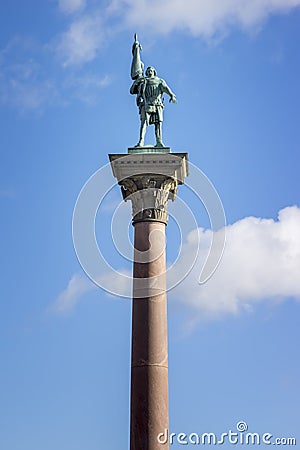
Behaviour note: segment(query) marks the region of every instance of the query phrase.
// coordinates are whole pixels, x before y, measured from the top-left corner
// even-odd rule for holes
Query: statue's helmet
[[[152,70],[154,72],[154,76],[157,76],[157,73],[155,68],[151,66],[150,66],[146,69],[146,73],[145,71],[146,76],[148,76],[150,70]]]

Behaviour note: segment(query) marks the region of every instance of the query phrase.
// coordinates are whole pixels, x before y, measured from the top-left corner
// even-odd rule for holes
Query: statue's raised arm
[[[142,47],[138,40],[137,34],[135,34],[134,37],[134,43],[132,47],[132,54],[133,56],[131,68],[131,76],[132,80],[136,80],[138,78],[143,76],[144,65],[140,57],[140,52],[142,49]]]
[[[170,98],[170,102],[176,103],[177,101],[175,95],[165,81],[161,78],[157,77],[157,73],[154,67],[150,66],[147,69],[144,76],[144,65],[140,57],[140,52],[142,48],[135,33],[134,39],[134,43],[132,49],[132,53],[133,57],[131,67],[131,77],[134,81],[130,89],[130,93],[137,96],[136,100],[139,111],[141,121],[139,142],[135,147],[143,147],[146,130],[148,125],[154,124],[155,130],[156,143],[155,147],[160,148],[164,148],[165,147],[162,141],[162,128],[164,101],[162,97],[165,92]]]

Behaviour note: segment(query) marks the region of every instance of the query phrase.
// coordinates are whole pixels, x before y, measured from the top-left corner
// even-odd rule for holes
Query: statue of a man
[[[144,66],[140,59],[140,55],[139,52],[141,47],[135,34],[135,40],[132,51],[133,53],[133,58],[131,70],[131,76],[134,81],[130,89],[130,93],[137,96],[136,100],[139,111],[141,121],[139,142],[135,147],[140,147],[144,146],[144,140],[147,126],[154,124],[155,130],[156,143],[155,147],[164,147],[162,140],[162,126],[164,102],[162,96],[165,93],[170,96],[170,102],[176,103],[176,97],[164,79],[157,77],[156,69],[152,67],[148,67],[144,77],[143,72]]]

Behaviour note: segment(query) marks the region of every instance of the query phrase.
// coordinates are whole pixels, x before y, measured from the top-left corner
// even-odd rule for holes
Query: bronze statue
[[[155,147],[161,148],[165,147],[162,141],[162,128],[163,116],[164,100],[162,96],[165,93],[170,96],[170,102],[176,103],[177,101],[175,95],[165,81],[161,78],[157,77],[157,73],[154,67],[151,66],[147,68],[144,77],[144,65],[140,58],[140,51],[142,48],[135,33],[135,41],[132,50],[133,57],[131,69],[131,77],[134,81],[130,89],[130,93],[137,96],[136,101],[139,111],[141,121],[139,142],[135,147],[143,147],[146,130],[147,126],[154,124],[155,130],[156,143]]]

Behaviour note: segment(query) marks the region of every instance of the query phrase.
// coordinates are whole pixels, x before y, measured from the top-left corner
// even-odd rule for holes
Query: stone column
[[[146,177],[137,177],[133,180],[128,180],[123,184],[127,190],[123,191],[125,198],[131,197],[133,208],[134,242],[133,295],[132,320],[131,388],[130,443],[130,450],[153,450],[169,448],[168,444],[162,445],[158,442],[158,435],[168,428],[168,354],[166,276],[165,229],[167,218],[166,205],[170,194],[174,193],[176,188],[175,181],[164,176],[153,175]]]
[[[145,297],[135,297],[136,287],[134,281],[133,288],[132,327],[131,381],[131,403],[130,426],[130,450],[136,450],[140,449],[151,450],[170,447],[166,445],[159,445],[157,438],[158,434],[168,428],[168,353],[167,330],[167,314],[166,293],[162,292],[156,295]],[[135,249],[141,251],[148,251],[150,246],[149,236],[153,231],[161,233],[161,241],[164,240],[165,224],[157,222],[139,222],[135,225]],[[148,263],[134,263],[133,277],[144,279],[147,284],[151,284],[151,278],[156,276],[165,274],[165,250],[159,257]],[[150,291],[149,286],[144,287]]]
[[[150,450],[169,449],[169,442],[159,443],[158,435],[168,429],[168,354],[166,276],[165,229],[168,220],[167,203],[169,199],[175,200],[178,184],[183,184],[183,180],[187,173],[187,154],[157,155],[144,155],[138,154],[123,158],[119,155],[110,155],[114,175],[117,177],[125,201],[131,200],[134,231],[133,303],[132,312],[131,392],[130,425],[130,450]]]

